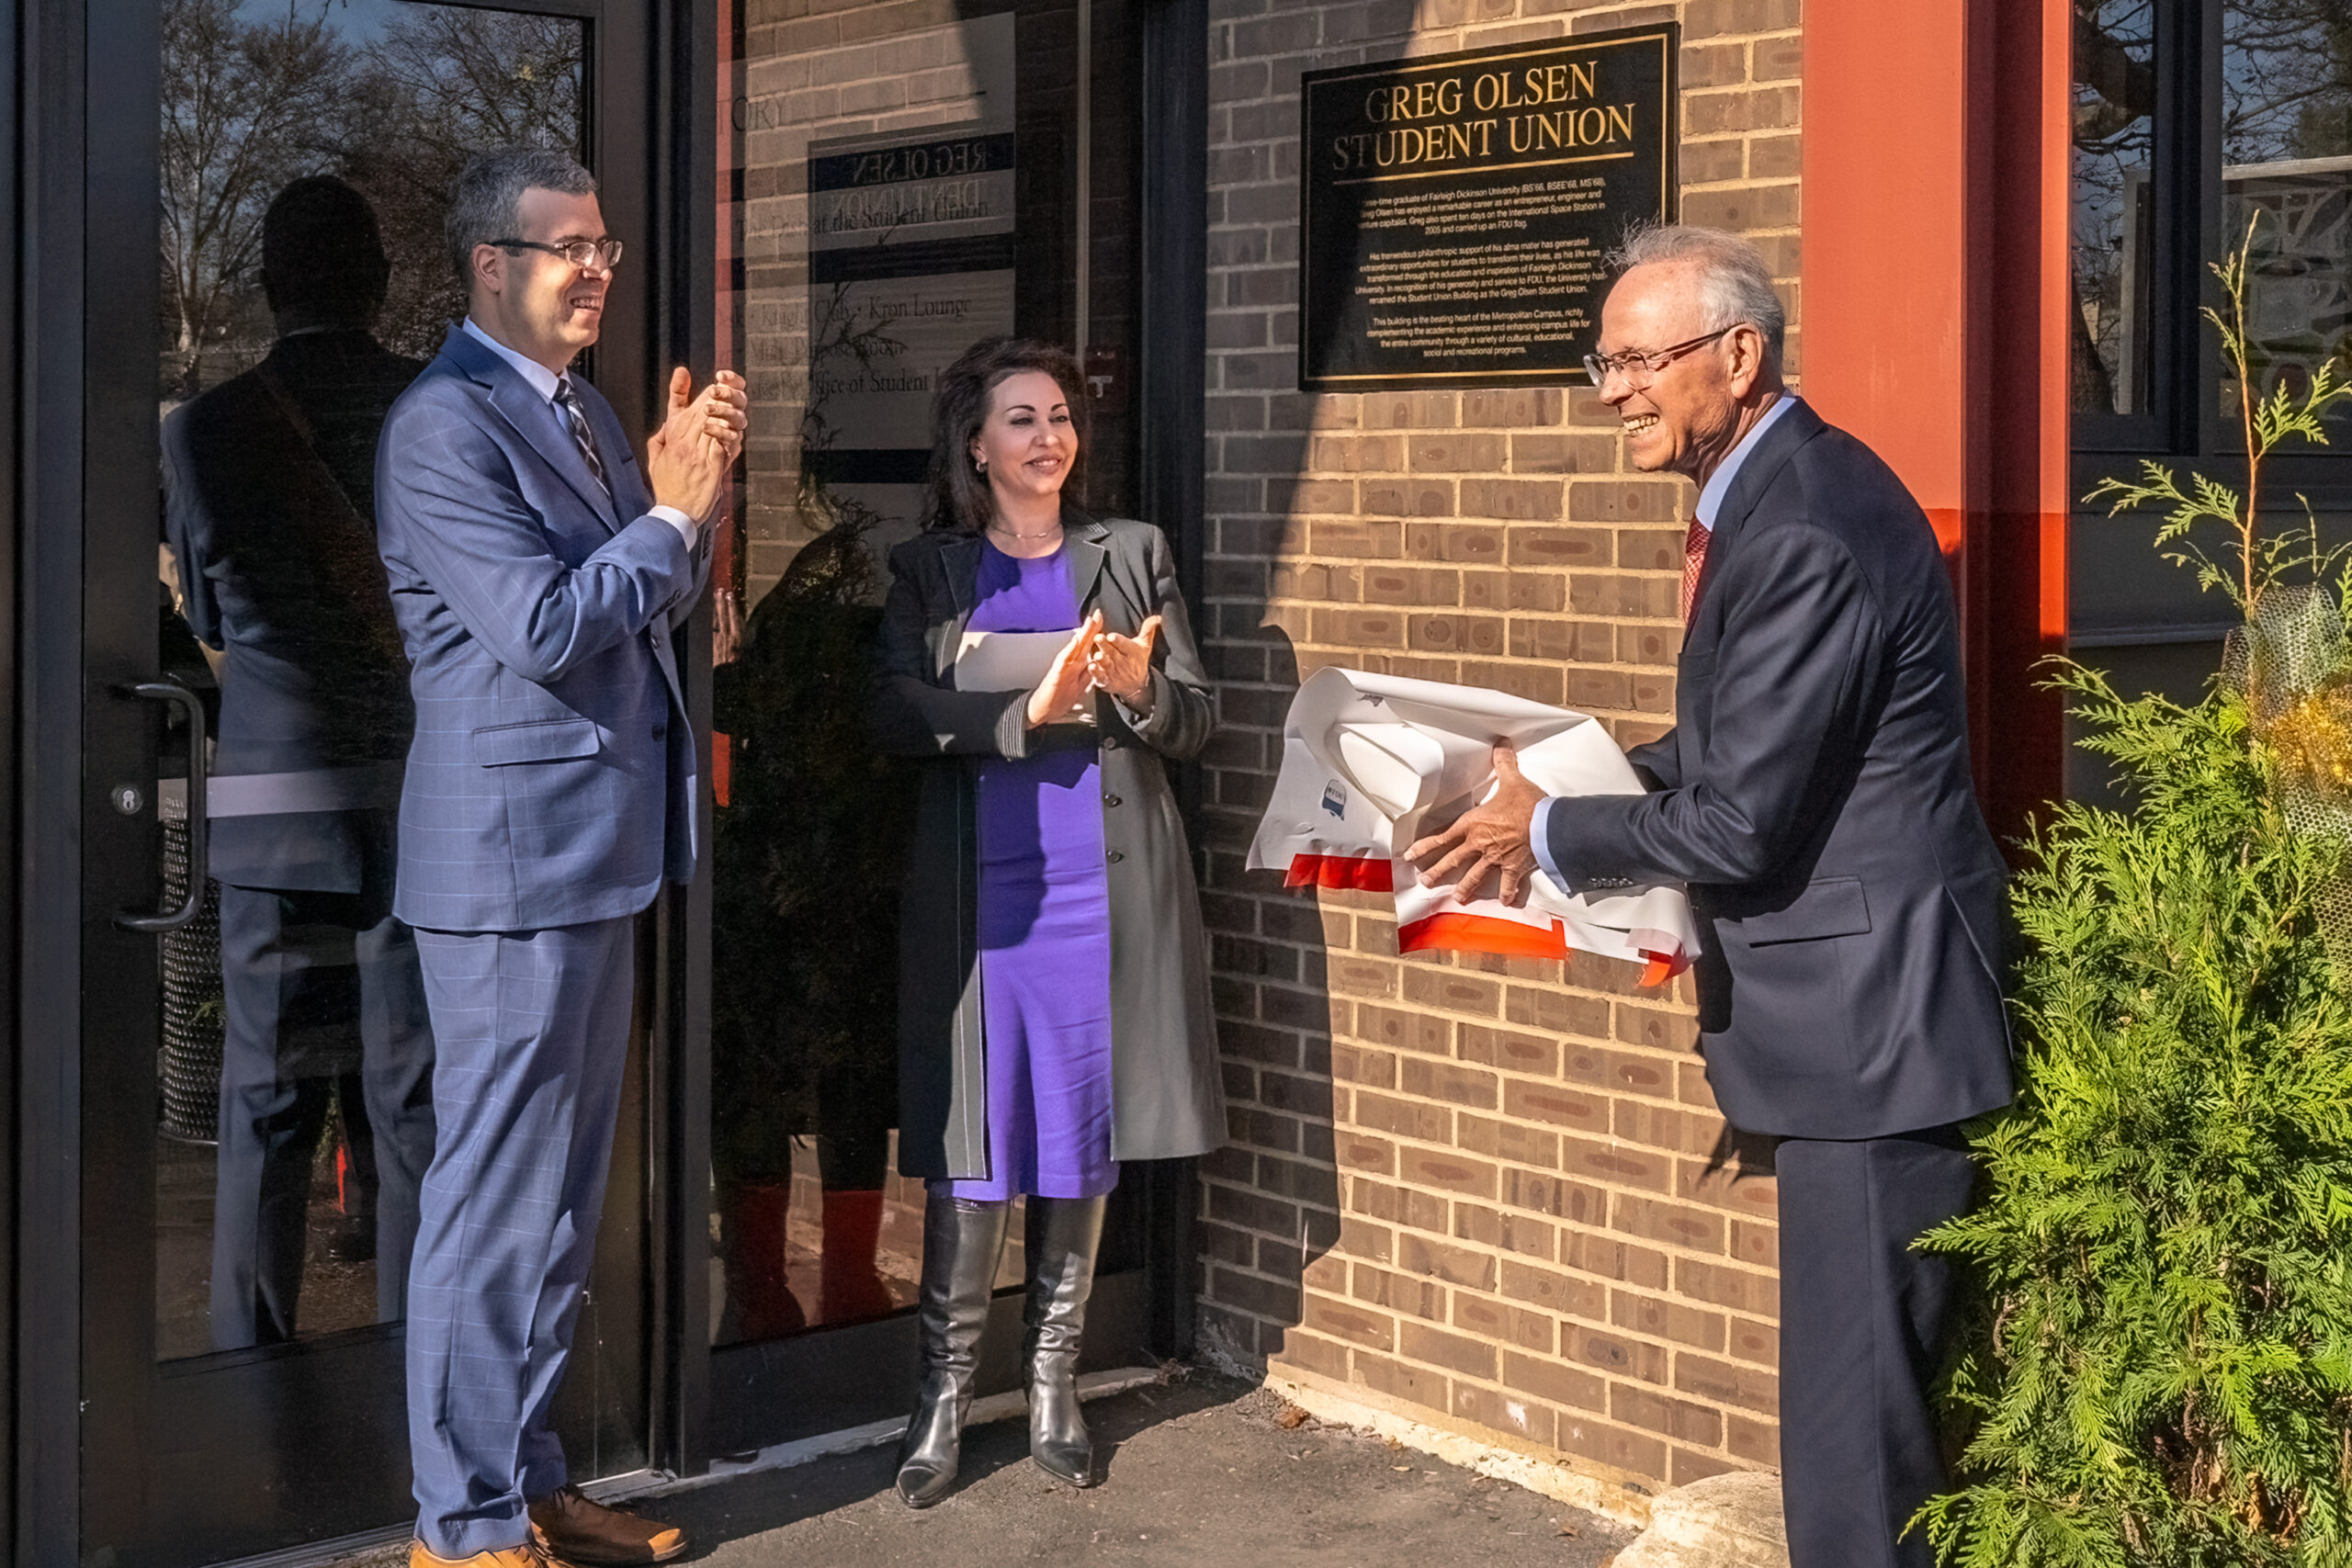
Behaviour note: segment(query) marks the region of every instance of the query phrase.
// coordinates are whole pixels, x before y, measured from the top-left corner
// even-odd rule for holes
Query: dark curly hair
[[[1053,378],[1067,398],[1079,443],[1079,455],[1063,493],[1071,502],[1080,499],[1076,488],[1089,442],[1088,402],[1082,371],[1075,356],[1062,348],[1038,341],[1001,334],[978,341],[939,376],[933,400],[933,442],[930,472],[931,504],[926,527],[976,535],[985,529],[994,512],[988,479],[973,466],[969,447],[986,422],[995,387],[1012,376],[1037,370]]]

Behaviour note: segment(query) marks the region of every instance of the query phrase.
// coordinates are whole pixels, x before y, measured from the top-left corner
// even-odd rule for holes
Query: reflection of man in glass
[[[285,1340],[295,1334],[313,1167],[339,1080],[359,1075],[368,1128],[351,1128],[354,1159],[372,1156],[378,1183],[376,1269],[379,1318],[401,1316],[422,1177],[433,1155],[432,1045],[413,933],[391,915],[397,805],[414,717],[406,667],[375,541],[373,472],[378,436],[390,405],[422,367],[382,349],[369,333],[390,275],[373,211],[357,190],[323,175],[294,182],[277,197],[264,220],[263,281],[278,339],[264,363],[175,411],[165,423],[166,524],[192,630],[226,657],[210,806],[210,872],[221,884],[220,934],[227,1018],[220,1114],[210,1324],[220,1348]]]

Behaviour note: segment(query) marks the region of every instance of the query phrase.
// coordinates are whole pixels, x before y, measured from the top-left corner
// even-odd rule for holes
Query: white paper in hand
[[[1659,984],[1687,967],[1698,946],[1685,893],[1676,885],[1631,888],[1601,897],[1569,895],[1539,868],[1521,908],[1487,897],[1458,904],[1453,886],[1423,886],[1401,851],[1441,828],[1493,791],[1492,747],[1504,739],[1515,746],[1522,773],[1550,795],[1638,794],[1642,786],[1614,740],[1588,716],[1484,689],[1334,669],[1318,671],[1300,686],[1285,719],[1283,764],[1247,863],[1286,872],[1287,882],[1388,892],[1395,897],[1400,952],[1438,949],[1562,958],[1571,948],[1645,964],[1645,984]]]
[[[966,692],[1032,691],[1040,683],[1072,634],[1069,631],[1027,633],[968,631],[963,634],[953,667],[956,689]]]

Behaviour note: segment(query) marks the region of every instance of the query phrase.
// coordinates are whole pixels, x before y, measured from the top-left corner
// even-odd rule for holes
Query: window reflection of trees
[[[2243,164],[2352,154],[2352,0],[2233,0],[2225,7],[2222,123],[2224,164]]]
[[[2260,393],[2282,387],[2298,395],[2318,367],[2333,359],[2343,375],[2352,340],[2352,0],[2233,0],[2224,8],[2222,121],[2225,240],[2240,242],[2256,208],[2265,215],[2256,235],[2248,297],[2249,334]],[[2233,377],[2225,376],[2218,390],[2224,412],[2235,412],[2240,395]]]
[[[2145,375],[2145,284],[2134,289],[2131,268],[2144,235],[2156,90],[2154,55],[2154,0],[2075,0],[2075,78],[2072,104],[2072,275],[2075,292],[2072,402],[2079,409],[2128,413],[2143,405],[2134,384]]]
[[[364,25],[368,13],[297,1],[284,10],[231,0],[164,0],[163,17],[162,267],[165,317],[162,394],[175,400],[249,367],[268,351],[272,328],[258,280],[261,217],[273,195],[297,176],[336,173],[361,189],[374,205],[395,270],[377,335],[400,354],[428,356],[463,303],[442,251],[442,211],[458,170],[473,151],[526,141],[582,151],[586,32],[577,20],[431,6],[401,6],[377,26]]]

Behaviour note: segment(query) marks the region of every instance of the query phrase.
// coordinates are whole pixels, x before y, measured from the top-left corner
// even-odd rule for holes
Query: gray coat
[[[1121,1161],[1196,1156],[1223,1145],[1227,1131],[1198,893],[1164,760],[1195,756],[1213,729],[1212,703],[1163,534],[1139,521],[1095,521],[1066,507],[1067,539],[1082,615],[1100,608],[1108,630],[1132,636],[1150,614],[1162,616],[1148,716],[1098,693],[1095,727],[1026,728],[1026,693],[956,692],[951,666],[974,606],[982,543],[977,536],[931,531],[896,547],[879,646],[875,733],[885,751],[927,759],[903,896],[900,976],[900,1170],[910,1178],[979,1179],[988,1176],[986,1078],[978,944],[978,870],[974,780],[978,761],[1070,745],[1100,748],[1111,935],[1114,1097],[1111,1156]]]

